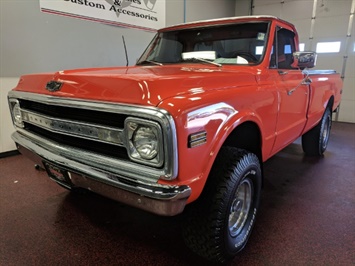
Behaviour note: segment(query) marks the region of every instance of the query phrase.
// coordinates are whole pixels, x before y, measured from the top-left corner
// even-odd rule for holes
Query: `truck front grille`
[[[56,142],[62,144],[92,152],[105,155],[127,161],[129,157],[122,141],[122,137],[124,124],[127,115],[94,110],[54,105],[46,104],[28,100],[20,100],[20,105],[23,112],[25,129],[30,132]],[[106,141],[105,139],[110,138],[110,134],[112,141]]]
[[[30,132],[35,134],[62,144],[101,154],[107,155],[113,157],[125,160],[129,160],[129,158],[126,149],[123,147],[116,146],[111,144],[103,143],[87,139],[79,138],[62,134],[50,132],[51,131],[46,130],[28,123],[25,123],[25,128]]]
[[[91,110],[78,108],[68,107],[54,105],[50,105],[28,100],[20,100],[20,107],[38,113],[49,116],[57,118],[65,119],[69,119],[75,121],[79,121],[98,124],[120,128],[124,128],[124,121],[128,115],[119,114],[115,113],[103,112],[95,110]]]

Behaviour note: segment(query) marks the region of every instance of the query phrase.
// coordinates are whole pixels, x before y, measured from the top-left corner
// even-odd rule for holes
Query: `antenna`
[[[129,64],[127,50],[125,40],[123,34],[122,37],[124,48],[126,59],[126,66],[127,68]]]

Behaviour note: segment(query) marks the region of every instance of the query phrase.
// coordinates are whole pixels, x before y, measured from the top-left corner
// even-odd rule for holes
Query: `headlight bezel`
[[[16,127],[23,128],[24,128],[24,121],[22,113],[20,104],[18,100],[11,99],[9,102],[10,103],[10,107],[11,115],[13,123]]]
[[[125,119],[124,126],[124,131],[125,135],[127,152],[129,157],[132,161],[151,166],[158,168],[162,167],[164,163],[164,141],[161,127],[159,123],[155,121],[149,120],[133,117],[129,117]],[[157,143],[156,156],[150,158],[144,158],[137,148],[134,143],[134,138],[136,137],[137,131],[142,128],[151,128],[154,135],[155,135]]]

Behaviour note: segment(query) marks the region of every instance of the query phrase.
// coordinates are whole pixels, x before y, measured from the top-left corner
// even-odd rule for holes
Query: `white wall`
[[[121,36],[124,34],[129,54],[129,62],[133,65],[143,49],[148,43],[155,33],[131,29],[115,27],[93,22],[50,14],[40,12],[39,0],[12,0],[10,1],[0,1],[1,48],[0,77],[12,77],[19,76],[25,73],[32,73],[54,71],[71,68],[110,66],[124,65],[126,61]]]
[[[355,122],[355,63],[354,42],[355,30],[354,21],[351,36],[347,37],[347,32],[351,7],[355,0],[317,0],[313,36],[311,36],[311,25],[314,0],[254,0],[253,15],[273,15],[289,21],[295,25],[300,35],[300,42],[305,43],[305,49],[315,51],[317,42],[341,41],[341,49],[339,53],[329,54],[318,54],[318,57],[316,69],[335,69],[338,73],[342,73],[344,60],[344,56],[347,55],[346,66],[346,71],[344,77],[343,95],[338,120],[346,122]],[[250,3],[250,0],[236,0],[236,10],[245,10],[246,2]],[[349,43],[347,50],[345,45],[347,39]],[[239,13],[237,15],[244,15]]]
[[[8,107],[7,96],[8,91],[15,87],[18,81],[18,78],[0,78],[0,153],[2,152],[14,150],[16,149],[14,142],[11,140],[10,136],[14,129],[11,119],[10,112]]]
[[[67,17],[49,14],[40,12],[39,0],[0,0],[0,109],[0,153],[16,149],[10,137],[13,128],[9,114],[6,93],[15,86],[19,77],[23,74],[43,72],[51,72],[66,69],[108,66],[121,66],[126,64],[124,50],[121,36],[124,35],[127,46],[130,66],[134,64],[155,33],[138,30],[118,27]],[[188,21],[234,16],[235,0],[192,0],[166,0],[166,25],[179,24]]]
[[[242,16],[251,15],[251,0],[236,0],[235,3],[235,16]]]
[[[217,0],[219,1],[213,0],[186,0],[186,22],[189,22],[199,20],[210,19],[224,17],[230,17],[235,16],[235,0]],[[167,0],[168,4],[171,1]]]
[[[225,17],[231,17],[235,16],[235,2],[239,0],[235,0],[177,0],[166,0],[167,5],[166,22],[166,26],[169,26],[186,22]]]

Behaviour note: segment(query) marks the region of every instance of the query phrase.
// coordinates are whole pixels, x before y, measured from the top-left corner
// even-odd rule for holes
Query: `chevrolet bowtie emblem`
[[[60,90],[62,85],[63,85],[63,83],[56,81],[49,81],[46,85],[46,89],[51,92],[59,91]]]

